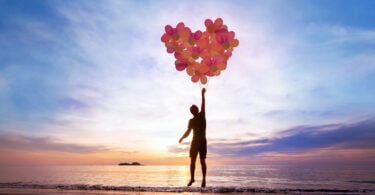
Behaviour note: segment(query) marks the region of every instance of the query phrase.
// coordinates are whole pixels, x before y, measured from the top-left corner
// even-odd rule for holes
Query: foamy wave
[[[144,192],[191,192],[214,193],[286,193],[317,193],[332,194],[343,193],[348,194],[352,193],[357,194],[371,194],[375,193],[375,189],[281,189],[259,188],[237,187],[208,187],[204,188],[194,187],[145,187],[137,186],[139,187],[129,186],[115,186],[93,185],[80,184],[68,185],[58,184],[48,185],[38,184],[19,182],[14,182],[10,183],[0,183],[0,188],[12,188],[35,189],[50,189],[73,190],[100,190],[107,191],[112,190],[121,191]]]

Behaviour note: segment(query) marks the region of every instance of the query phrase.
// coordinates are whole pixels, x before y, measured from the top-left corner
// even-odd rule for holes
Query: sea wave
[[[175,192],[179,193],[184,192],[190,192],[213,193],[283,193],[287,194],[292,193],[317,193],[332,194],[343,193],[348,194],[352,193],[357,194],[371,194],[375,193],[375,189],[284,189],[262,188],[240,187],[219,187],[221,186],[201,188],[197,187],[153,187],[131,186],[112,186],[98,185],[76,184],[72,185],[56,184],[48,185],[31,183],[17,182],[11,182],[9,183],[0,183],[0,188],[6,188],[39,189],[49,189],[72,190],[96,190],[111,191],[109,190],[118,191],[145,192]]]
[[[348,182],[355,183],[364,183],[371,184],[375,184],[375,181],[350,181]]]

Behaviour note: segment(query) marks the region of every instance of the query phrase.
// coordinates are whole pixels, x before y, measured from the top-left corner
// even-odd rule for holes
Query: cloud
[[[300,110],[298,109],[294,110],[290,110],[284,109],[286,110],[272,110],[267,112],[263,114],[266,117],[271,117],[290,118],[300,116],[312,116],[327,117],[335,115],[339,115],[341,113],[336,112],[333,110]]]
[[[175,153],[185,153],[189,151],[190,143],[191,142],[185,142],[181,144],[176,144],[168,146],[168,152]]]
[[[374,42],[375,36],[375,31],[372,29],[361,29],[339,25],[325,25],[312,23],[311,25],[310,23],[308,30],[312,33],[320,32],[320,36],[323,36],[322,35],[327,38],[326,43],[325,41],[326,44],[331,43],[339,44],[348,43],[361,43],[365,45],[363,46],[368,46]]]
[[[79,153],[89,153],[106,152],[113,151],[113,148],[102,146],[90,146],[77,144],[65,143],[61,143],[47,137],[41,137],[35,138],[37,137],[15,136],[8,136],[6,137],[0,137],[0,148],[5,149],[17,150],[30,151],[54,151],[58,152]]]
[[[373,119],[351,124],[335,124],[316,126],[300,126],[284,130],[274,135],[274,138],[250,140],[251,141],[244,141],[228,143],[217,143],[209,144],[209,151],[216,153],[223,155],[236,156],[256,155],[267,152],[284,153],[294,152],[301,153],[308,151],[308,150],[330,148],[331,147],[339,149],[375,149],[375,144],[373,140],[375,139],[375,120]]]

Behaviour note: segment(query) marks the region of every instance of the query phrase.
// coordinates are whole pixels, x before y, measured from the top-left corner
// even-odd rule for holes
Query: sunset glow
[[[181,21],[194,30],[205,30],[204,19],[222,18],[229,28],[234,31],[240,43],[229,60],[226,70],[218,77],[212,77],[207,87],[206,106],[208,150],[207,164],[261,164],[320,163],[375,164],[375,21],[375,1],[233,1],[35,1],[0,1],[0,116],[0,165],[114,165],[120,162],[131,162],[136,161],[146,164],[187,164],[190,136],[180,145],[178,140],[186,129],[191,116],[189,108],[192,104],[200,105],[200,85],[191,82],[189,75],[177,71],[174,66],[174,56],[166,53],[166,48],[160,39],[167,24],[175,25]]]

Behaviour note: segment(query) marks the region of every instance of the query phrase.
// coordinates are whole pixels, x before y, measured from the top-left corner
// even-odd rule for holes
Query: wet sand
[[[142,192],[120,191],[113,191],[91,190],[69,190],[47,189],[25,189],[5,188],[0,188],[0,195],[56,195],[54,194],[63,195],[78,195],[82,194],[93,195],[160,195],[164,194],[171,195],[178,195],[176,194],[183,195],[194,195],[203,194],[203,193],[197,192],[183,192],[179,193],[171,192]],[[205,194],[210,195],[210,193],[204,193]]]
[[[117,191],[89,190],[69,190],[47,189],[26,189],[4,188],[0,188],[0,195],[56,195],[54,194],[61,195],[79,195],[83,194],[88,195],[164,195],[162,194],[169,195],[217,195],[222,194],[224,193],[218,193],[196,192],[149,192],[127,191]],[[266,195],[266,193],[252,193],[249,194],[255,195]],[[238,194],[248,194],[250,193],[225,193],[225,194],[229,194],[233,195]],[[273,195],[280,195],[282,194],[277,194],[273,193]]]
[[[105,190],[73,190],[51,189],[36,189],[14,188],[0,188],[0,195],[53,195],[57,194],[58,195],[78,195],[82,194],[93,195],[160,195],[164,194],[169,195],[216,195],[224,194],[237,195],[249,194],[254,195],[270,195],[268,194],[277,195],[294,194],[317,195],[327,194],[330,195],[343,195],[341,194],[350,195],[371,194],[374,192],[365,193],[367,192],[296,192],[298,191],[284,193],[286,192],[275,193],[275,192],[270,193],[262,192],[261,193],[255,192],[246,192],[238,193],[234,192],[224,193],[200,192],[153,192],[131,191],[127,191]]]

